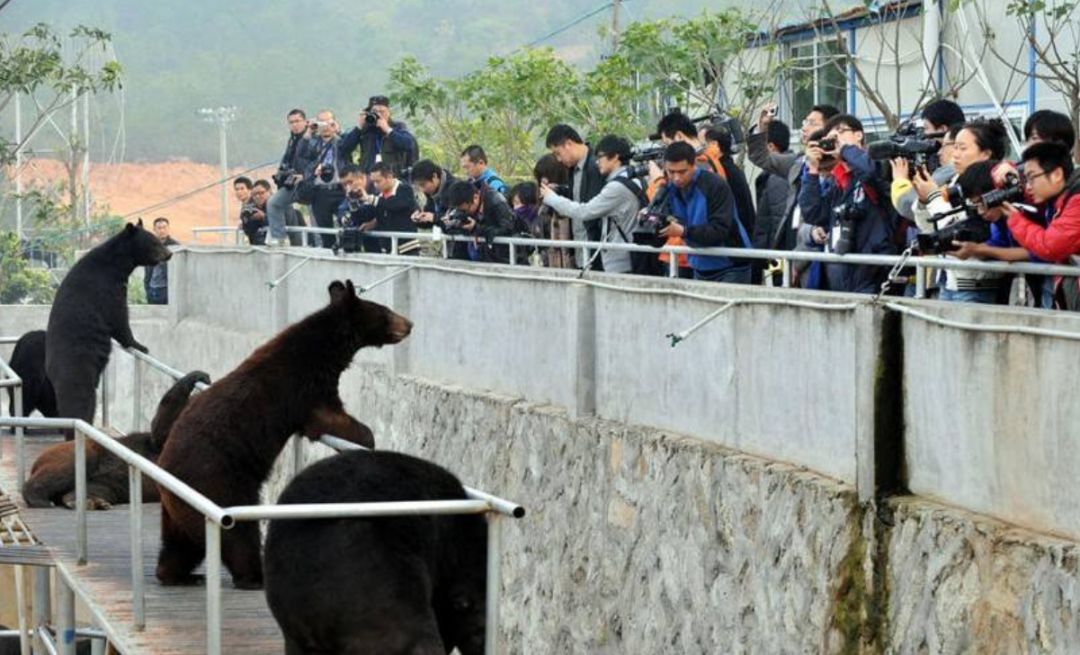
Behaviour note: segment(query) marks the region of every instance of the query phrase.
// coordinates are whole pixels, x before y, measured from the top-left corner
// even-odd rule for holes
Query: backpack
[[[639,208],[644,208],[648,206],[649,202],[644,189],[635,179],[632,179],[625,176],[619,176],[614,179],[633,193],[638,200]]]

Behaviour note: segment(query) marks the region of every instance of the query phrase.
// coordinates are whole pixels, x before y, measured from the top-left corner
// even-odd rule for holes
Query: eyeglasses
[[[1036,179],[1043,176],[1047,175],[1047,171],[1044,171],[1039,173],[1030,175],[1026,175],[1024,182],[1025,186],[1031,186],[1032,182]]]
[[[848,127],[839,127],[835,129],[839,133],[856,132],[856,130],[852,128]]]

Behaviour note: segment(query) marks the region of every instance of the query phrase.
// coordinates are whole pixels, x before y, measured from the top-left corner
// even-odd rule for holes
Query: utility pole
[[[14,100],[15,104],[15,128],[14,141],[16,149],[15,155],[16,215],[16,233],[21,241],[23,234],[23,215],[22,194],[23,190],[22,177],[22,165],[23,161],[22,148],[21,96],[21,94],[16,91]]]
[[[620,25],[619,23],[622,0],[612,0],[612,52],[616,51],[619,45],[620,33]]]
[[[227,160],[227,133],[228,125],[236,119],[237,108],[233,106],[220,106],[216,108],[200,108],[197,113],[202,117],[204,121],[217,123],[219,133],[219,150],[221,174],[221,225],[226,228],[229,224],[228,193],[228,186],[225,182],[228,177]]]

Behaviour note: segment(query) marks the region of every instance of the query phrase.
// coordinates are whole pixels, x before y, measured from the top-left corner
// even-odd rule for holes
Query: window
[[[797,129],[802,120],[814,105],[830,104],[846,112],[847,104],[848,81],[844,66],[837,67],[836,62],[844,56],[842,46],[834,41],[802,43],[790,46],[790,55],[794,69],[789,75],[791,106],[791,125]]]

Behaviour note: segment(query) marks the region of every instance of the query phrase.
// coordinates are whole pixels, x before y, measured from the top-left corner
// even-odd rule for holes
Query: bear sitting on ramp
[[[141,218],[137,224],[127,224],[118,234],[86,253],[65,276],[56,294],[49,316],[46,341],[46,373],[55,391],[58,416],[92,422],[96,406],[95,393],[101,372],[107,364],[111,351],[111,339],[115,339],[125,348],[133,347],[147,353],[147,348],[135,340],[130,328],[127,301],[127,280],[136,267],[158,264],[171,258],[171,252],[151,233],[143,228]]]
[[[22,394],[23,416],[30,416],[34,410],[38,410],[43,416],[49,418],[57,416],[56,399],[52,385],[45,372],[46,334],[45,330],[33,330],[21,336],[13,349],[9,365],[22,381]],[[8,388],[9,400],[9,416],[15,416],[15,392],[13,388]]]
[[[334,282],[329,287],[331,301],[327,306],[286,329],[253,352],[245,361],[207,390],[193,398],[174,425],[158,462],[160,466],[222,507],[258,504],[260,487],[271,472],[272,465],[292,434],[301,432],[313,440],[327,433],[371,448],[374,442],[371,431],[345,411],[338,392],[339,377],[361,347],[399,343],[410,334],[412,322],[383,306],[357,298],[352,282]],[[155,574],[164,585],[193,584],[200,580],[191,573],[205,557],[205,517],[162,488],[162,545]],[[256,522],[242,522],[222,533],[222,558],[237,588],[256,589],[262,586],[259,527]]]
[[[51,507],[54,503],[75,509],[75,455],[73,442],[65,442],[44,450],[35,461],[22,491],[24,500],[29,507]],[[151,461],[156,461],[174,422],[186,405],[197,383],[209,384],[210,376],[202,371],[193,371],[177,381],[162,398],[151,424],[151,432],[133,433],[116,441]],[[129,500],[128,464],[93,441],[86,441],[87,508],[106,510],[117,504],[126,504]],[[159,502],[158,486],[151,479],[144,477],[142,485],[142,502]]]
[[[457,647],[463,655],[480,655],[484,649],[487,526],[482,514],[463,514],[315,520],[271,520],[265,547],[267,603],[285,635],[287,655],[331,653],[360,655],[364,653],[444,655]],[[351,451],[322,460],[304,469],[283,491],[278,504],[460,500],[467,496],[458,478],[435,464],[400,453]]]

